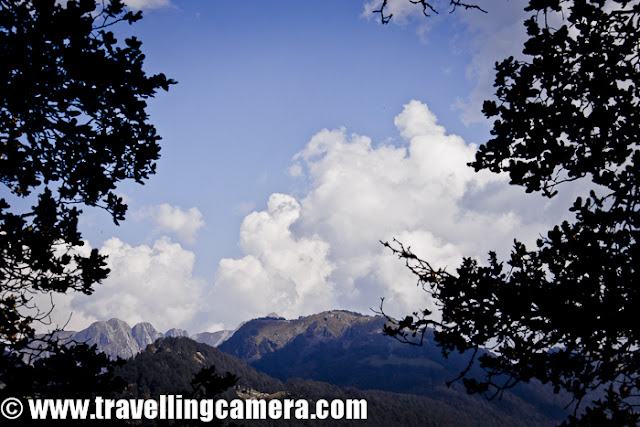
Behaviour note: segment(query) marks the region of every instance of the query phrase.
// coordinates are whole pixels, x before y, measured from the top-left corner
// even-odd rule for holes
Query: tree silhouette
[[[91,294],[95,285],[107,277],[106,258],[95,249],[86,252],[78,226],[79,206],[94,206],[107,210],[116,224],[125,218],[126,206],[115,192],[119,181],[130,180],[141,183],[155,172],[155,162],[159,157],[159,137],[146,112],[146,101],[160,89],[166,90],[175,82],[161,74],[147,76],[143,70],[144,56],[140,50],[141,44],[134,36],[120,44],[108,27],[123,21],[133,24],[143,16],[126,10],[122,1],[71,0],[62,4],[53,0],[0,0],[0,180],[8,191],[0,200],[0,397],[88,398],[122,395],[127,384],[112,372],[122,361],[114,361],[87,344],[58,341],[56,333],[35,337],[34,322],[48,322],[50,308],[37,307],[33,295],[74,291]],[[193,396],[210,397],[234,385],[236,377],[216,375],[212,367],[199,372],[192,381]],[[23,423],[29,416],[25,413],[16,423]],[[111,420],[108,425],[129,423]],[[22,206],[33,202],[31,209]]]
[[[133,23],[141,18],[141,13],[128,12],[120,0],[105,1],[99,8],[94,0],[67,1],[64,6],[53,0],[0,0],[0,180],[6,189],[0,201],[0,343],[13,351],[23,349],[34,335],[33,322],[47,320],[48,310],[33,306],[33,295],[40,293],[78,291],[90,295],[94,286],[108,275],[105,259],[96,249],[82,252],[83,240],[78,230],[79,206],[98,206],[108,211],[116,224],[125,217],[126,206],[115,192],[117,182],[128,179],[141,183],[155,171],[155,162],[159,157],[158,136],[145,111],[146,99],[175,83],[161,74],[146,76],[143,67],[144,56],[140,50],[141,43],[132,37],[120,45],[108,27],[122,21]],[[34,203],[30,209],[23,206]]]
[[[192,381],[190,382],[191,390],[187,391],[183,391],[182,395],[192,399],[218,399],[222,397],[222,393],[234,387],[237,382],[237,377],[229,372],[226,372],[224,376],[217,374],[214,365],[203,367],[200,371],[196,373]],[[177,423],[181,425],[223,425],[223,422],[215,418],[210,421],[197,420],[196,422]],[[224,425],[232,426],[238,425],[232,422]]]
[[[5,385],[0,390],[0,399],[16,396],[34,398],[63,399],[91,399],[89,411],[95,414],[95,397],[114,397],[125,389],[126,384],[122,378],[113,374],[113,368],[124,363],[121,359],[115,361],[111,360],[103,353],[98,353],[95,345],[91,347],[85,344],[69,343],[62,345],[57,342],[49,342],[47,346],[48,353],[47,357],[36,357],[24,359],[15,353],[8,354],[3,358],[6,363],[0,364],[0,377]],[[31,415],[26,409],[19,418],[10,421],[3,419],[3,423],[18,425],[30,425]],[[60,420],[59,425],[95,424],[96,420]],[[107,425],[130,425],[124,421],[115,419],[109,421]],[[55,422],[49,418],[47,425]]]
[[[529,57],[526,61],[509,58],[496,65],[496,101],[485,101],[483,111],[488,118],[495,117],[491,140],[479,148],[472,168],[509,173],[511,184],[523,186],[527,192],[539,192],[551,199],[565,182],[580,180],[590,189],[570,207],[576,219],[561,223],[539,239],[534,250],[517,241],[505,266],[492,251],[486,266],[466,257],[455,274],[432,266],[399,242],[385,243],[418,277],[418,284],[433,297],[440,313],[424,310],[387,325],[384,332],[408,343],[419,344],[427,328],[435,328],[435,338],[444,353],[470,351],[487,375],[483,378],[468,378],[468,369],[460,375],[468,391],[499,395],[519,382],[538,379],[553,386],[555,391],[566,390],[574,396],[575,410],[567,423],[595,425],[635,425],[640,419],[636,410],[640,388],[640,330],[637,315],[640,310],[640,293],[638,271],[640,208],[639,176],[640,88],[640,4],[621,0],[530,1],[525,10],[532,13],[525,23],[528,36],[523,53]],[[582,413],[580,403],[593,390],[601,391]],[[549,25],[551,15],[562,20],[558,28]]]
[[[125,217],[126,206],[115,192],[117,183],[123,180],[133,180],[140,183],[154,173],[159,153],[158,136],[145,111],[147,98],[175,83],[161,74],[147,76],[143,70],[144,57],[139,40],[131,38],[119,43],[108,28],[119,22],[133,23],[141,18],[141,13],[127,12],[121,0],[113,0],[97,3],[93,0],[58,2],[54,0],[0,0],[0,180],[5,189],[0,200],[0,378],[4,394],[16,396],[51,395],[55,392],[102,390],[107,383],[113,385],[103,371],[112,365],[107,358],[84,346],[62,347],[51,336],[35,339],[34,323],[48,321],[49,308],[35,305],[34,295],[74,291],[91,294],[94,286],[107,276],[105,257],[96,250],[84,250],[78,220],[83,205],[104,208],[116,224]],[[56,366],[75,366],[78,370],[58,370]]]

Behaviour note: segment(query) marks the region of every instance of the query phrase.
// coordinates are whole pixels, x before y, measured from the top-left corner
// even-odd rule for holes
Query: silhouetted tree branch
[[[439,13],[433,3],[426,0],[406,0],[413,4],[422,6],[422,12],[425,17],[429,17],[431,13],[437,14]],[[488,13],[478,5],[465,3],[459,0],[450,0],[449,6],[451,7],[450,13],[452,13],[459,7],[465,9],[473,9],[478,10],[484,13]],[[379,9],[371,11],[374,13],[379,13],[382,24],[388,24],[393,16],[392,13],[385,15],[385,10],[388,6],[388,0],[383,0],[383,1]]]
[[[94,285],[107,277],[106,258],[95,249],[86,250],[78,226],[82,205],[100,207],[109,213],[115,224],[124,219],[126,206],[116,192],[117,183],[126,179],[141,183],[155,172],[155,162],[159,157],[159,137],[146,112],[146,101],[160,89],[166,90],[175,82],[161,74],[147,76],[143,69],[144,58],[139,41],[134,36],[120,44],[108,27],[123,21],[132,24],[141,18],[141,13],[128,11],[121,0],[100,1],[86,0],[57,2],[53,0],[0,0],[0,182],[4,189],[0,203],[0,366],[0,382],[5,383],[5,392],[19,391],[6,366],[12,366],[22,372],[42,372],[62,356],[82,366],[89,364],[111,366],[94,349],[84,350],[82,346],[67,348],[46,337],[35,340],[34,323],[48,323],[51,308],[37,306],[34,299],[37,295],[75,291],[91,295]],[[31,357],[30,368],[17,364],[23,357]],[[43,388],[42,384],[34,380],[30,387]],[[42,354],[54,355],[46,360],[36,357]]]
[[[454,274],[433,267],[399,243],[385,243],[418,278],[418,283],[433,299],[439,312],[420,311],[400,322],[392,321],[384,332],[402,341],[420,342],[427,328],[434,328],[434,337],[444,353],[472,351],[486,374],[486,378],[467,378],[469,368],[461,376],[468,392],[498,394],[520,382],[536,379],[552,385],[556,393],[564,389],[574,397],[574,414],[567,422],[571,424],[598,425],[635,425],[640,419],[636,411],[640,389],[640,329],[637,314],[640,310],[640,298],[638,270],[640,209],[639,175],[640,93],[640,4],[623,1],[530,1],[525,10],[532,13],[525,23],[529,38],[523,47],[527,60],[508,59],[496,64],[496,101],[485,101],[483,111],[488,118],[495,117],[491,140],[480,147],[471,167],[510,174],[511,184],[523,186],[527,192],[538,192],[551,199],[564,183],[578,180],[589,183],[590,189],[575,201],[571,209],[576,220],[563,222],[538,240],[534,250],[515,240],[510,259],[502,263],[492,251],[485,265],[466,257]],[[578,411],[582,400],[595,390],[605,390],[604,396],[590,403],[583,414]],[[560,28],[551,28],[548,16],[556,13]]]

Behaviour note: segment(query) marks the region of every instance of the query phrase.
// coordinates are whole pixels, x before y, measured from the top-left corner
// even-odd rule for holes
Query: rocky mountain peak
[[[322,341],[343,336],[356,324],[367,324],[378,318],[341,310],[332,310],[308,316],[301,316],[297,319],[291,320],[269,317],[254,319],[245,323],[235,332],[233,336],[219,346],[224,350],[244,361],[252,362],[260,359],[263,355],[271,353],[280,349],[302,336],[308,341]]]
[[[111,319],[107,322],[101,321],[95,322],[86,329],[72,335],[70,339],[80,343],[86,343],[89,345],[97,345],[100,350],[114,358],[117,357],[129,358],[138,353],[140,349],[139,345],[132,335],[130,327],[124,322],[118,319]]]
[[[164,335],[156,330],[150,323],[144,322],[135,325],[132,329],[132,335],[137,342],[140,348],[143,349],[154,342],[159,338],[163,337]]]
[[[233,331],[220,331],[212,333],[204,332],[190,337],[187,331],[183,329],[173,328],[164,333],[157,331],[153,325],[147,322],[138,323],[132,328],[125,322],[115,317],[107,321],[97,321],[84,330],[77,332],[60,334],[56,336],[62,341],[74,341],[80,343],[86,343],[90,345],[97,345],[99,350],[105,353],[114,359],[118,357],[127,359],[132,357],[160,338],[169,337],[188,337],[215,347],[233,335]]]
[[[222,343],[228,339],[233,335],[234,331],[226,330],[220,330],[222,331],[210,332],[205,332],[194,335],[190,337],[195,341],[209,345],[213,347],[218,347]]]
[[[128,330],[132,328],[125,322],[119,319],[115,318],[111,318],[105,323],[111,327],[115,329]]]

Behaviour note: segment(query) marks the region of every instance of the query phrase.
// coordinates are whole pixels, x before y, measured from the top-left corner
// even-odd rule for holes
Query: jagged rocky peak
[[[119,319],[114,318],[107,321],[96,321],[83,331],[72,333],[66,333],[60,336],[60,340],[67,341],[74,340],[78,342],[84,342],[90,345],[96,344],[99,350],[114,358],[119,357],[127,359],[135,355],[160,338],[169,337],[186,337],[216,347],[233,335],[234,331],[202,332],[191,337],[186,330],[175,328],[169,330],[164,334],[156,330],[154,326],[147,322],[138,323],[132,328],[125,322]]]
[[[146,348],[146,346],[154,342],[159,338],[163,337],[164,335],[156,330],[150,323],[146,322],[142,322],[135,325],[132,329],[132,334],[134,338],[138,343],[139,347],[142,349]]]
[[[140,348],[138,343],[132,334],[131,327],[125,322],[114,318],[106,322],[102,321],[95,322],[86,329],[75,334],[71,338],[77,342],[83,342],[89,345],[97,345],[99,349],[113,358],[118,357],[128,358],[133,356],[139,352]]]
[[[112,318],[106,322],[108,326],[112,329],[113,333],[126,339],[130,337],[133,339],[131,327],[125,322],[121,320],[116,318]]]
[[[115,329],[126,330],[131,330],[131,328],[126,322],[121,320],[117,318],[110,318],[106,323],[110,326]]]

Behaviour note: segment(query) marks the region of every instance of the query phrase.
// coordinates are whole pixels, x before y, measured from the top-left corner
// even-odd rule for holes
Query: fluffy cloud
[[[423,291],[412,285],[415,280],[401,262],[392,256],[378,241],[397,238],[434,265],[455,269],[463,256],[475,256],[485,260],[487,250],[498,249],[507,254],[514,237],[531,242],[558,216],[554,205],[544,204],[538,196],[525,194],[510,187],[505,176],[484,172],[476,173],[466,164],[474,158],[476,148],[455,135],[448,135],[425,104],[412,100],[395,119],[395,124],[406,143],[402,146],[385,145],[373,146],[369,137],[347,134],[345,129],[319,131],[293,159],[292,172],[307,179],[310,188],[300,200],[281,194],[272,194],[266,211],[252,213],[245,218],[240,233],[240,246],[246,256],[239,259],[225,259],[220,262],[212,298],[217,303],[215,313],[230,326],[249,317],[275,311],[287,317],[330,308],[346,308],[364,311],[377,305],[379,297],[384,296],[390,310],[402,314],[430,303]]]
[[[480,191],[489,183],[504,183],[504,177],[487,173],[476,173],[466,164],[473,159],[476,148],[454,135],[447,135],[427,106],[417,101],[411,101],[395,119],[395,123],[403,138],[409,142],[408,147],[380,146],[374,149],[369,138],[355,135],[348,136],[344,130],[322,131],[312,138],[307,147],[293,158],[304,163],[312,183],[312,189],[302,201],[303,213],[300,223],[303,230],[313,229],[331,241],[334,255],[340,258],[347,257],[378,244],[378,239],[389,239],[399,234],[427,231],[437,239],[467,246],[489,227],[497,227],[494,214],[475,212],[472,216],[458,205],[469,190]],[[501,219],[502,226],[513,221],[507,212]]]
[[[66,330],[78,330],[86,328],[92,322],[117,317],[132,326],[140,322],[149,322],[162,332],[175,327],[189,329],[190,332],[200,332],[199,326],[193,322],[197,315],[202,309],[202,297],[206,292],[206,281],[192,274],[195,258],[194,253],[184,249],[177,243],[173,243],[167,236],[154,241],[153,247],[144,245],[133,247],[116,238],[112,238],[105,242],[100,252],[108,257],[107,262],[111,272],[104,282],[94,286],[95,290],[91,296],[70,292],[66,294],[38,295],[35,303],[42,309],[49,307],[51,297],[55,306],[51,316],[51,327],[66,326]],[[43,333],[50,327],[39,323],[36,327]],[[81,250],[88,253],[90,247],[86,244]]]
[[[170,0],[125,0],[124,3],[128,6],[134,9],[140,10],[141,9],[153,9],[167,7],[173,6]]]
[[[197,207],[193,207],[185,211],[178,206],[173,206],[165,203],[156,206],[145,208],[137,212],[134,217],[140,218],[151,217],[157,225],[157,231],[167,233],[173,233],[184,242],[189,243],[194,243],[199,229],[205,225],[202,215]]]
[[[497,250],[504,258],[515,238],[531,243],[564,215],[572,196],[550,201],[508,185],[506,177],[485,172],[476,173],[466,164],[474,158],[476,147],[455,135],[448,135],[425,104],[411,100],[394,120],[404,144],[374,146],[368,137],[347,134],[345,129],[319,131],[293,159],[292,171],[308,186],[299,198],[280,193],[272,194],[265,210],[248,214],[241,225],[239,241],[242,257],[220,260],[213,285],[193,275],[194,254],[166,237],[158,239],[153,245],[133,247],[115,238],[106,241],[101,251],[109,256],[110,277],[91,296],[69,295],[56,299],[58,305],[54,321],[63,324],[70,310],[75,312],[69,329],[85,327],[90,321],[118,317],[132,324],[147,320],[161,330],[178,326],[194,332],[234,327],[244,320],[274,312],[290,317],[336,308],[350,309],[364,312],[377,307],[380,297],[385,297],[385,308],[391,315],[402,315],[423,307],[434,307],[426,294],[415,285],[416,277],[379,242],[396,238],[437,267],[456,268],[463,256],[473,256],[484,261],[488,250]],[[157,218],[174,218],[164,228],[178,232],[189,222],[175,219],[186,217],[200,218],[199,212],[164,205],[151,210]]]
[[[212,300],[214,308],[212,314],[232,324],[249,318],[275,311],[284,316],[291,316],[321,310],[331,306],[335,284],[328,279],[335,266],[329,261],[329,244],[316,235],[306,236],[295,236],[291,229],[292,224],[300,218],[301,206],[293,197],[282,194],[273,194],[269,199],[267,211],[253,212],[244,219],[240,232],[240,245],[246,256],[239,259],[222,259],[216,277]]]
[[[193,276],[192,271],[196,255],[184,249],[177,243],[171,242],[169,238],[164,237],[154,242],[152,247],[144,245],[133,247],[116,238],[109,239],[99,251],[108,256],[108,266],[111,270],[109,277],[101,284],[95,286],[95,292],[91,295],[71,294],[55,297],[56,309],[54,321],[59,324],[65,321],[70,311],[74,313],[68,329],[77,329],[86,327],[90,322],[117,317],[132,325],[144,321],[152,323],[156,328],[162,331],[175,327],[186,328],[192,326],[191,321],[200,309],[199,305],[206,286],[205,280]]]

